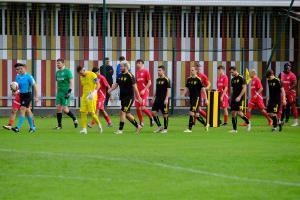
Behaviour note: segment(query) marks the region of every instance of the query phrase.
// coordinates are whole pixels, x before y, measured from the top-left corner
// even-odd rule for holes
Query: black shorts
[[[23,107],[29,108],[31,104],[32,94],[30,93],[20,93],[20,105]]]
[[[234,97],[231,101],[230,105],[231,109],[231,111],[240,111],[243,101],[241,99],[239,102],[235,101],[235,99]]]
[[[270,101],[269,99],[267,107],[267,112],[270,113],[275,113],[277,114],[279,110],[280,106],[280,101]]]
[[[199,110],[200,102],[200,97],[195,97],[197,98],[190,98],[190,111],[193,112],[197,112]]]
[[[161,111],[163,113],[161,114],[167,115],[169,110],[169,102],[168,104],[164,104],[164,101],[162,100],[155,99],[155,100],[152,106],[152,111],[156,111],[157,112]]]
[[[134,101],[134,98],[128,98],[124,99],[121,99],[121,110],[124,112],[130,112],[130,109]]]

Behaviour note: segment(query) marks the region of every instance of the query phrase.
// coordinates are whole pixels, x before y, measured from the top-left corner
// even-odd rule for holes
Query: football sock
[[[237,130],[237,117],[232,117],[232,122],[233,130]]]
[[[119,130],[123,130],[124,124],[124,122],[120,122],[119,125]]]
[[[62,125],[62,113],[57,113],[57,122],[59,127],[63,126]]]
[[[25,119],[25,116],[21,115],[18,122],[17,127],[19,129],[20,129]]]
[[[194,121],[193,123],[194,117],[193,116],[189,116],[189,123],[188,128],[191,130],[194,123]]]
[[[70,111],[67,113],[66,114],[71,118],[72,118],[73,121],[77,120],[76,119],[76,118],[72,112]]]
[[[161,125],[160,121],[158,116],[154,116],[154,118],[153,116],[154,120],[158,127],[162,126]]]
[[[168,117],[164,117],[164,129],[167,129],[168,127]]]

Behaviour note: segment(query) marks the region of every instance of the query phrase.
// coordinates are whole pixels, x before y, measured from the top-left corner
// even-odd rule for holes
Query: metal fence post
[[[171,81],[172,79],[171,94],[171,115],[175,114],[174,113],[175,101],[174,97],[175,95],[175,88],[174,90],[175,84],[175,78],[176,62],[175,64],[176,60],[175,58],[176,54],[175,49],[174,47],[172,50],[172,77]]]
[[[33,46],[32,50],[31,55],[32,53],[32,75],[34,79],[36,78],[35,75],[35,50]],[[34,91],[34,90],[32,87],[32,113],[34,110],[35,103],[34,98],[34,94],[35,96]]]

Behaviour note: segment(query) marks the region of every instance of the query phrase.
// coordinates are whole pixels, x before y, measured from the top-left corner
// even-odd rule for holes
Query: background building
[[[121,1],[113,0],[107,2],[106,26],[103,26],[103,5],[96,1],[55,1],[37,1],[25,3],[8,2],[0,4],[0,80],[1,84],[0,95],[5,98],[10,96],[9,83],[15,78],[15,71],[12,66],[17,62],[27,63],[30,72],[34,67],[34,73],[39,86],[39,94],[44,97],[54,97],[56,92],[55,80],[56,58],[64,58],[68,66],[75,72],[76,66],[80,64],[90,67],[102,65],[103,53],[103,37],[106,37],[106,56],[112,60],[112,66],[116,67],[119,56],[124,55],[134,67],[134,61],[139,58],[144,59],[146,66],[152,74],[152,78],[156,79],[156,67],[163,63],[167,68],[168,75],[174,83],[174,98],[179,98],[186,79],[189,75],[189,67],[194,65],[194,61],[199,61],[204,67],[204,71],[212,82],[214,89],[217,76],[217,66],[221,64],[227,67],[233,65],[239,68],[257,69],[260,78],[265,71],[272,47],[275,43],[278,33],[282,30],[279,43],[271,64],[276,73],[280,72],[285,62],[292,61],[295,65],[294,72],[299,76],[300,52],[300,22],[291,18],[284,24],[285,15],[290,1],[232,1],[228,0],[218,1],[132,1]],[[55,106],[55,100],[43,100],[37,106]],[[77,75],[75,75],[76,85],[75,94],[76,98],[80,92]],[[0,100],[0,106],[10,106],[12,102],[5,100]],[[295,1],[293,11],[299,12],[300,1]],[[176,100],[176,106],[184,105],[184,101]]]

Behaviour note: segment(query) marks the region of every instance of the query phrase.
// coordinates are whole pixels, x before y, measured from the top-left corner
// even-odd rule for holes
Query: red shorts
[[[97,100],[96,109],[99,110],[104,111],[104,109],[105,99],[101,98],[98,98]]]
[[[18,94],[20,93],[16,94],[15,98],[12,103],[12,108],[15,110],[20,110],[21,105],[20,100],[20,94]]]
[[[147,104],[148,96],[141,97],[142,99],[142,103],[139,103],[137,99],[135,99],[135,106],[138,107],[146,106]]]
[[[256,98],[251,98],[249,102],[248,103],[248,108],[251,109],[258,109],[256,108],[261,109],[265,109],[265,105],[263,101],[264,100],[258,97]]]
[[[229,100],[228,96],[224,96],[223,99],[220,99],[220,108],[225,109],[223,108],[228,108],[229,106]]]
[[[296,93],[292,92],[290,92],[286,93],[286,95],[287,103],[292,104],[296,102]]]

